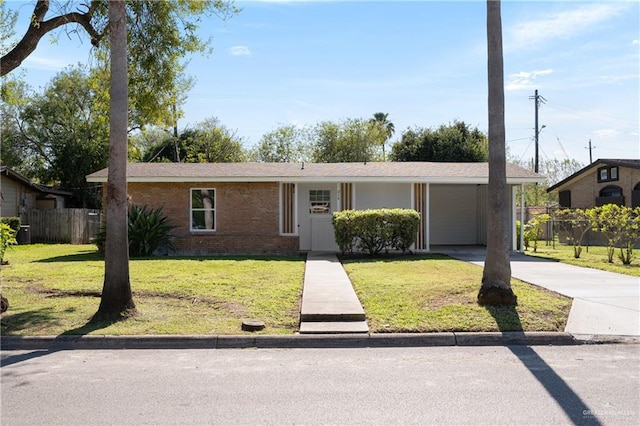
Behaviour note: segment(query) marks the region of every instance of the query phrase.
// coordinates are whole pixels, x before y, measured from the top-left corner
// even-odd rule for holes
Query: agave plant
[[[170,224],[168,218],[162,214],[162,207],[155,209],[150,209],[146,205],[141,207],[134,205],[128,210],[128,227],[129,253],[131,257],[151,256],[155,250],[164,245],[170,247],[171,230],[177,228]],[[104,252],[104,243],[106,234],[104,225],[96,237],[95,242],[100,252]]]

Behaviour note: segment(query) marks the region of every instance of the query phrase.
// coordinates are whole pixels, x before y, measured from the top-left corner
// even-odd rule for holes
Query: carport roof
[[[488,163],[397,162],[363,162],[358,163],[130,163],[127,167],[127,182],[345,182],[413,182],[436,183],[467,183],[482,184],[488,182]],[[507,181],[511,184],[516,184],[543,181],[543,176],[516,165],[507,164]],[[103,169],[87,176],[88,182],[106,182],[108,170]]]

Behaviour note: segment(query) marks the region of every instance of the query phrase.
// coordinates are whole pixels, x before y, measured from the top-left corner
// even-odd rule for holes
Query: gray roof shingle
[[[484,181],[488,179],[488,163],[449,163],[427,162],[370,162],[366,163],[129,163],[127,169],[128,181],[164,182],[175,181],[281,181],[285,180],[302,181],[339,181],[343,180],[366,181],[415,181],[432,182]],[[534,172],[512,164],[507,164],[507,179],[517,181],[517,183],[542,181],[542,177]],[[87,180],[94,182],[106,181],[108,169],[103,169],[87,176]]]

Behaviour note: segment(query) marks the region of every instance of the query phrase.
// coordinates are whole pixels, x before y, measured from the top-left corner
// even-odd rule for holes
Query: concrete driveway
[[[572,298],[573,302],[565,331],[575,335],[599,335],[640,336],[640,278],[588,268],[579,267],[558,262],[512,252],[510,256],[511,262],[512,276],[525,282],[540,286]],[[480,265],[484,265],[485,253],[484,247],[440,247],[432,247],[432,252],[442,253],[457,259]]]

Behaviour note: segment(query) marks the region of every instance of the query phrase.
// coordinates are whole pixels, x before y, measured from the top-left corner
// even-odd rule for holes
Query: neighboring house
[[[20,174],[5,166],[0,166],[0,216],[5,217],[20,217],[23,223],[25,222],[25,215],[28,210],[33,209],[64,209],[66,198],[73,196],[71,192],[63,191],[34,183]]]
[[[486,243],[488,163],[369,162],[365,163],[130,163],[127,169],[128,194],[132,203],[156,208],[162,206],[164,214],[178,227],[173,231],[175,252],[183,254],[246,253],[297,253],[303,251],[337,251],[332,222],[332,212],[349,209],[392,208],[409,208],[417,210],[422,218],[415,251],[429,251],[432,245],[482,245]],[[515,189],[527,183],[542,181],[542,177],[526,169],[509,164],[507,170],[512,228],[510,236],[515,249]],[[107,168],[87,176],[89,182],[107,182]]]
[[[616,204],[631,207],[640,207],[640,159],[599,159],[593,163],[554,185],[546,191],[558,193],[559,204],[560,208],[579,208],[584,209],[607,204]]]

